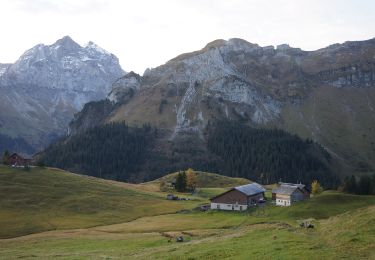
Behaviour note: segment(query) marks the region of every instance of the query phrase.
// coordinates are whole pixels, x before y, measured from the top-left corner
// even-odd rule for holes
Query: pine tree
[[[181,172],[179,172],[177,176],[176,181],[175,187],[178,192],[182,192],[186,191],[186,186],[187,186],[186,182],[187,180],[185,171]]]
[[[357,187],[357,193],[361,195],[367,195],[371,194],[372,187],[371,186],[371,177],[367,175],[364,175],[360,177]]]
[[[9,158],[10,154],[9,154],[8,150],[5,150],[3,155],[2,162],[4,165],[8,165],[9,163]]]
[[[348,193],[353,193],[354,195],[357,191],[357,185],[356,180],[353,174],[348,180],[347,189],[346,189]]]

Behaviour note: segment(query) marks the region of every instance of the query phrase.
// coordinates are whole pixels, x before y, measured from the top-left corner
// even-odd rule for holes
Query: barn
[[[210,199],[211,203],[211,209],[228,210],[242,211],[253,205],[255,205],[260,202],[263,202],[265,197],[264,196],[265,189],[260,185],[256,183],[249,184],[235,187],[225,192]]]
[[[283,206],[289,206],[295,202],[304,200],[310,198],[310,192],[306,187],[304,184],[281,183],[279,183],[277,188],[273,189],[272,192],[272,199],[276,201],[276,205]]]
[[[21,167],[28,166],[30,164],[31,160],[27,158],[25,158],[20,155],[16,153],[13,153],[13,154],[9,156],[8,163],[10,165],[16,167]]]

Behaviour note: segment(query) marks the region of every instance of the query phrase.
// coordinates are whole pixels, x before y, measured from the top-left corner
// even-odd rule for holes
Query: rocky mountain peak
[[[81,48],[81,46],[77,43],[69,36],[64,36],[64,37],[58,40],[52,45],[51,46],[55,48],[59,48],[60,47],[67,50],[77,50]]]
[[[244,50],[250,48],[257,48],[261,47],[257,44],[254,44],[242,39],[238,38],[233,38],[228,40],[226,45],[228,45],[232,47],[236,50]]]
[[[1,84],[9,86],[32,86],[53,89],[100,92],[100,96],[104,98],[109,91],[112,83],[118,78],[124,75],[124,71],[120,67],[118,58],[91,42],[86,47],[82,47],[68,36],[66,36],[61,39],[57,40],[54,44],[50,45],[39,44],[24,53],[15,64],[11,65],[9,69],[3,75]],[[84,105],[80,103],[79,107]]]
[[[227,42],[227,41],[222,39],[218,39],[208,43],[203,49],[204,50],[208,50],[212,48],[218,48],[224,46]]]
[[[73,115],[81,109],[85,103],[105,98],[110,91],[113,82],[125,74],[120,65],[117,57],[91,42],[84,48],[67,35],[51,45],[38,44],[24,53],[14,64],[0,66],[0,114],[0,133],[2,128],[22,137],[28,136],[27,142],[37,147],[47,144],[51,138],[46,136],[57,136],[64,134]],[[32,138],[28,133],[33,133]]]

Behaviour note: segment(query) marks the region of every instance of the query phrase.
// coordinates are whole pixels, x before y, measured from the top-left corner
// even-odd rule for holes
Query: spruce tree
[[[9,158],[10,154],[9,154],[8,150],[5,150],[3,155],[2,162],[4,165],[8,165],[9,163]]]
[[[175,187],[178,192],[182,192],[186,191],[186,187],[187,183],[186,182],[187,180],[185,171],[182,172],[180,171],[177,176],[176,181]]]
[[[356,180],[353,174],[348,180],[347,188],[347,192],[350,193],[351,193],[355,194],[357,191],[357,185]]]
[[[364,175],[360,177],[357,187],[357,193],[361,195],[367,195],[371,194],[372,187],[371,186],[371,180],[370,176],[366,175]]]

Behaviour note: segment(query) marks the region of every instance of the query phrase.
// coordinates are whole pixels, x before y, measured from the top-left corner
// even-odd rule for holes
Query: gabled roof
[[[236,190],[246,195],[247,196],[249,196],[264,192],[267,190],[257,183],[254,182],[254,183],[249,184],[235,187],[225,192],[211,198],[210,200],[212,200],[225,194],[234,190]]]
[[[279,185],[283,185],[296,186],[301,189],[305,188],[306,186],[306,185],[299,183],[300,184],[287,183],[279,182]]]
[[[277,188],[272,190],[273,193],[280,194],[290,195],[295,191],[298,189],[300,189],[296,186],[282,185]]]
[[[235,187],[234,189],[235,189],[249,196],[264,192],[267,190],[257,183],[254,182],[254,183],[249,184]]]
[[[32,160],[30,158],[26,158],[26,157],[21,155],[17,153],[14,153],[10,155],[9,158],[18,157],[24,160]]]
[[[291,195],[294,191],[299,190],[300,190],[302,193],[304,188],[305,189],[307,190],[304,184],[300,184],[284,183],[279,183],[279,187],[273,189],[272,192],[273,193],[288,195]]]

